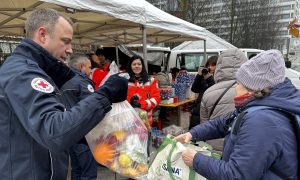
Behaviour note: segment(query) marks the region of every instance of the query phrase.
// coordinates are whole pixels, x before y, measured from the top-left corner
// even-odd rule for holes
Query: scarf
[[[254,98],[253,93],[247,92],[249,93],[247,93],[243,95],[234,97],[234,99],[235,107],[238,108],[243,107],[246,103]]]

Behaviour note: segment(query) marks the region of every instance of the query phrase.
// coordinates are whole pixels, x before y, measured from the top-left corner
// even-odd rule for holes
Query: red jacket
[[[104,65],[103,63],[102,69],[103,71],[108,72],[109,70],[110,63],[109,65],[109,63],[105,63]]]
[[[128,85],[128,90],[127,101],[130,102],[131,97],[135,95],[136,95],[139,97],[139,101],[141,105],[141,109],[143,109],[149,112],[154,108],[160,103],[160,91],[158,87],[157,81],[153,78],[151,78],[150,81],[149,81],[144,84],[137,81],[133,82],[135,83],[129,82]]]
[[[92,71],[92,72],[90,76],[92,80],[95,84],[95,90],[97,90],[98,89],[100,84],[104,78],[105,78],[108,73],[109,72],[106,72],[99,68],[94,68]]]

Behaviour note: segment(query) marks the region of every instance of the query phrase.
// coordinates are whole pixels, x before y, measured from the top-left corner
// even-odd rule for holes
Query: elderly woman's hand
[[[192,139],[192,136],[190,132],[186,132],[188,133],[181,134],[175,137],[174,139],[179,142],[183,144],[187,143],[188,142]]]
[[[196,156],[197,151],[196,151],[192,149],[189,148],[185,150],[182,152],[182,158],[184,162],[187,166],[192,167],[193,165],[193,161],[195,154]]]

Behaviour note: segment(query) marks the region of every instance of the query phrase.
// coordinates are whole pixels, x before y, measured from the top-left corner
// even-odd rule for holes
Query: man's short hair
[[[70,59],[68,63],[69,66],[74,68],[78,69],[79,65],[82,65],[80,64],[84,65],[88,62],[90,62],[89,58],[87,56],[83,55],[73,55]]]
[[[44,8],[46,9],[39,9],[34,11],[28,18],[25,24],[26,36],[27,38],[32,39],[35,32],[39,27],[44,26],[47,30],[50,36],[53,37],[54,35],[54,29],[55,25],[58,21],[59,17],[61,17],[68,21],[70,25],[73,25],[73,22],[68,18],[64,16],[56,10],[48,8]]]

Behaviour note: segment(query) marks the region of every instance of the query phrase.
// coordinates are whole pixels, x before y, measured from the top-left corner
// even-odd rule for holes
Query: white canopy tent
[[[5,36],[24,36],[24,24],[31,11],[40,8],[52,8],[57,10],[69,17],[74,21],[74,44],[87,45],[95,44],[100,45],[112,45],[123,44],[142,43],[145,47],[146,43],[181,42],[191,40],[204,40],[204,45],[206,40],[214,41],[221,44],[232,45],[203,28],[187,22],[171,15],[155,7],[144,0],[82,0],[7,0],[1,2],[0,13],[0,35]],[[146,53],[146,47],[143,52]]]
[[[204,47],[204,45],[202,41],[186,41],[173,48],[172,50],[194,50],[203,49]],[[230,43],[229,45],[225,44],[218,43],[215,41],[206,40],[206,48],[209,49],[228,49],[232,48],[232,45]]]

